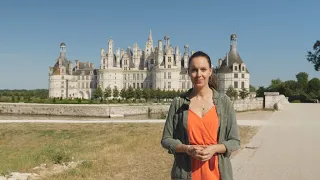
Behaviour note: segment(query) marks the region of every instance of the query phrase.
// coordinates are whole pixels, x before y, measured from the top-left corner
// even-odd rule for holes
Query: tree
[[[95,91],[94,93],[94,97],[96,98],[100,98],[101,101],[103,96],[103,91],[100,85]]]
[[[142,97],[147,101],[149,101],[150,97],[151,97],[151,93],[150,89],[146,88],[144,88],[142,93]]]
[[[170,93],[170,94],[169,98],[172,99],[175,97],[176,97],[177,92],[174,90],[173,89]]]
[[[130,99],[134,97],[135,93],[134,95],[134,91],[132,87],[130,85],[129,88],[127,90],[126,96],[127,98],[125,99]]]
[[[266,92],[267,91],[265,87],[261,86],[257,89],[256,93],[256,97],[264,97],[264,92]]]
[[[315,78],[311,79],[308,83],[308,92],[311,97],[312,95],[312,98],[315,98],[320,97],[320,79],[318,78]]]
[[[120,92],[120,97],[124,99],[127,99],[127,92],[125,88],[123,88]]]
[[[234,87],[230,85],[226,92],[226,95],[232,99],[237,99],[238,95],[238,92],[233,88]]]
[[[243,89],[239,92],[239,96],[243,99],[244,99],[249,96],[250,93],[244,88],[241,88]]]
[[[150,99],[153,99],[157,97],[156,92],[157,91],[151,88],[150,91]]]
[[[272,79],[271,82],[270,86],[266,89],[268,89],[268,91],[274,92],[278,92],[281,84],[283,82],[278,78],[276,79]]]
[[[105,100],[106,99],[110,97],[111,97],[112,93],[112,90],[110,86],[108,86],[105,90],[104,95]]]
[[[138,86],[136,90],[135,88],[135,98],[137,99],[141,99],[142,95],[142,92],[140,88]]]
[[[305,72],[301,72],[296,75],[297,82],[299,86],[302,90],[306,90],[306,89],[308,86],[308,74]]]
[[[249,86],[250,92],[256,92],[256,88],[252,85]]]
[[[160,98],[161,100],[163,96],[162,90],[161,92],[160,88],[157,88],[156,92],[155,93],[156,99],[157,97],[157,102],[160,102]]]
[[[113,90],[113,97],[116,98],[119,96],[119,89],[118,91],[117,86],[115,86]]]
[[[313,52],[309,51],[307,53],[307,60],[313,64],[316,71],[320,71],[320,41],[318,41],[320,40],[316,41],[313,47]]]

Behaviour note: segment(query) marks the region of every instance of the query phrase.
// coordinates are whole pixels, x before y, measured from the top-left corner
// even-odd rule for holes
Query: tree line
[[[135,89],[130,86],[126,89],[124,88],[120,90],[118,90],[116,86],[112,90],[110,86],[103,90],[100,86],[99,86],[94,93],[94,98],[99,99],[101,101],[112,98],[119,98],[127,100],[131,99],[138,100],[144,99],[147,102],[151,100],[155,99],[158,101],[172,99],[177,96],[180,96],[185,91],[166,90],[161,90],[160,88],[156,89],[147,88],[141,89],[139,87]]]
[[[296,80],[291,80],[283,81],[279,78],[271,80],[271,84],[267,87],[261,86],[257,89],[256,94],[257,97],[262,97],[264,96],[264,92],[278,92],[288,97],[290,102],[296,100],[303,102],[309,102],[315,99],[316,99],[320,100],[320,79],[318,78],[313,78],[309,80],[309,76],[308,73],[304,72],[299,72],[301,73],[296,74]]]
[[[36,98],[44,99],[48,98],[49,91],[47,90],[49,89],[39,89],[29,90],[23,89],[19,90],[15,89],[16,90],[2,89],[4,90],[0,90],[0,97],[4,96],[13,97],[11,96],[17,97],[26,98],[24,99],[33,98],[31,97]]]

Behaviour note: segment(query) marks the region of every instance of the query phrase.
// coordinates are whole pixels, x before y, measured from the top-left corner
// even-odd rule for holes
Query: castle
[[[49,97],[76,98],[80,98],[91,99],[95,90],[100,86],[103,90],[109,87],[112,89],[116,88],[119,90],[128,88],[130,86],[133,88],[148,88],[168,90],[180,90],[185,91],[193,86],[187,72],[189,56],[194,52],[189,53],[189,45],[185,44],[183,54],[180,50],[178,46],[174,47],[170,44],[170,37],[165,35],[163,43],[161,39],[157,42],[157,46],[154,46],[151,30],[144,49],[140,49],[138,45],[134,44],[132,50],[129,46],[126,50],[117,48],[114,54],[114,41],[110,38],[108,41],[108,50],[101,49],[101,61],[99,69],[95,69],[93,64],[89,62],[82,62],[75,60],[74,66],[66,57],[66,43],[60,43],[60,54],[54,66],[49,68]],[[244,88],[249,89],[249,73],[239,55],[236,48],[236,36],[234,33],[231,37],[231,48],[224,60],[218,59],[218,66],[216,69],[219,87],[219,91],[225,93],[231,84],[237,90]]]

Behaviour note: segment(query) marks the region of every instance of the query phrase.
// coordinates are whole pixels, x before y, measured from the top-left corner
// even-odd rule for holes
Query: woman
[[[174,154],[174,163],[171,172],[171,178],[175,180],[233,180],[233,175],[231,163],[229,158],[232,152],[238,149],[240,145],[240,141],[236,119],[235,111],[231,102],[227,96],[216,91],[216,80],[212,69],[210,57],[205,53],[200,51],[193,54],[189,59],[188,72],[194,87],[181,96],[174,98],[169,110],[163,132],[161,143],[164,148],[167,149],[170,154]]]

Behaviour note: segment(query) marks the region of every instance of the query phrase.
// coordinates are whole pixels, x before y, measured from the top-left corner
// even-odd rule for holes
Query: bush
[[[51,160],[54,162],[52,163],[59,164],[60,164],[69,160],[70,159],[67,153],[61,150],[59,150],[55,151],[52,155],[51,153]]]

